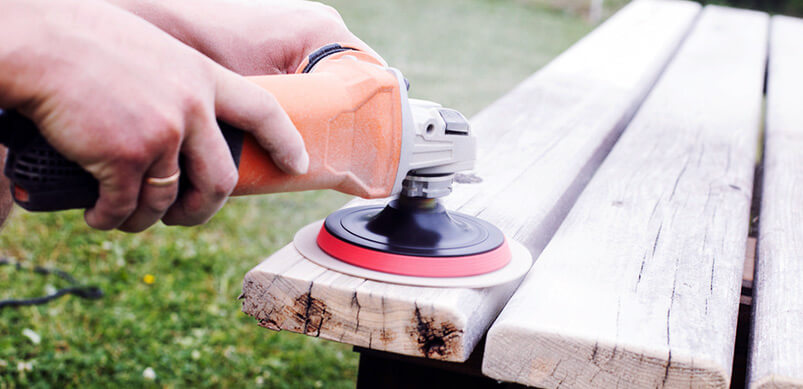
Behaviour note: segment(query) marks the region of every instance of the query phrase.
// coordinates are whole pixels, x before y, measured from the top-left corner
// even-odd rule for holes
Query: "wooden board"
[[[707,6],[686,41],[620,139],[488,333],[482,372],[494,378],[547,388],[680,387],[727,387],[730,376],[748,225],[753,176],[760,120],[768,18],[762,13]]]
[[[700,9],[696,3],[639,1],[630,5],[539,72],[473,118],[472,125],[480,144],[478,167],[475,173],[483,182],[476,184],[457,184],[453,194],[446,198],[447,207],[484,218],[526,245],[535,256],[540,252],[597,166],[608,151],[687,32]],[[519,283],[483,289],[456,289],[409,287],[367,281],[326,270],[302,258],[293,248],[288,245],[246,274],[243,287],[243,311],[255,317],[263,327],[289,330],[378,350],[451,361],[465,361]]]
[[[753,320],[748,375],[749,388],[803,388],[803,229],[800,224],[803,219],[803,72],[803,20],[777,16],[772,19],[767,96],[766,139],[764,162],[764,180],[759,227],[759,247],[753,289]]]

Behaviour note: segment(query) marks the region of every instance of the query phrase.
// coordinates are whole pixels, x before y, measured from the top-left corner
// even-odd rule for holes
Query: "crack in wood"
[[[554,377],[557,370],[560,364],[562,363],[563,359],[559,359],[557,363],[554,366],[551,372],[550,371],[550,376]]]
[[[675,194],[680,181],[686,170],[688,166],[689,159],[687,158],[685,161],[683,166],[680,172],[676,178],[674,184],[673,188],[668,199],[668,200],[672,200]]]
[[[650,222],[654,217],[657,211],[659,206],[661,203],[661,199],[659,198],[656,202],[651,212],[649,219]]]
[[[640,284],[646,264],[647,260],[647,253],[645,252],[642,257],[642,259],[637,277],[637,280],[633,291],[637,291]],[[650,259],[654,258],[660,238],[662,230],[663,225],[663,221],[661,221],[658,228],[656,235],[653,242],[652,249],[650,256]],[[653,214],[654,214],[658,204],[657,202],[653,210]],[[652,219],[652,216],[649,218]]]
[[[356,319],[355,317],[356,326],[354,331],[356,334],[359,330],[360,326],[360,318],[361,306],[358,300],[358,297],[356,289],[353,293],[351,302],[352,306],[356,306],[357,310],[356,311]]]
[[[305,312],[303,318],[304,322],[303,323],[303,333],[306,334],[308,333],[308,327],[310,319],[310,310],[312,306],[312,298],[311,294],[313,285],[314,284],[310,283],[308,290],[305,296],[305,302],[304,300],[305,308]]]
[[[301,329],[300,333],[313,336],[319,336],[324,323],[331,318],[331,313],[327,311],[327,305],[321,300],[311,296],[313,284],[310,284],[307,292],[297,297],[294,305],[292,309],[293,314],[298,321],[301,322]]]
[[[669,307],[667,308],[666,321],[666,342],[668,349],[668,356],[666,364],[664,376],[662,382],[662,386],[666,386],[666,383],[669,377],[670,368],[672,359],[671,338],[670,339],[671,333],[670,329],[671,323],[671,312],[674,302],[675,302],[677,285],[680,258],[676,257],[673,283]]]
[[[317,331],[316,332],[315,337],[320,337],[320,333],[326,319],[326,306],[324,305],[322,309],[321,318],[319,323],[317,327]]]
[[[669,348],[668,355],[665,370],[665,371],[662,382],[662,387],[665,387],[669,376],[670,369],[672,358],[672,352]]]
[[[638,287],[640,283],[645,266],[646,262],[646,252],[642,257],[640,268],[638,273],[637,280],[634,290],[638,292]]]
[[[663,223],[662,221],[659,225],[656,236],[653,243],[651,258],[654,258],[657,247],[661,234]]]

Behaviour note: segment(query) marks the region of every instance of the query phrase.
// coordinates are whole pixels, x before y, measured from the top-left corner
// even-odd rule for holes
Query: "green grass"
[[[79,280],[101,286],[107,295],[97,302],[67,297],[43,306],[0,310],[0,388],[66,386],[256,386],[283,388],[310,387],[353,387],[356,374],[357,357],[347,346],[294,334],[267,331],[240,312],[239,294],[243,275],[262,259],[291,240],[293,233],[306,223],[322,217],[348,199],[344,195],[329,191],[233,199],[209,224],[195,228],[170,228],[160,225],[138,235],[92,231],[83,224],[81,213],[31,214],[17,210],[0,236],[0,253],[30,265],[46,265],[69,271]],[[431,99],[473,115],[593,28],[576,16],[525,2],[480,0],[430,1],[419,0],[379,1],[334,0],[330,3],[340,10],[350,27],[410,78],[413,96]],[[62,280],[16,271],[7,266],[0,267],[0,298],[33,296],[65,285]],[[27,328],[42,336],[38,345],[22,334]],[[158,376],[153,382],[145,379],[142,372],[150,366]],[[20,371],[18,364],[29,362],[33,369]],[[142,280],[148,273],[156,278],[151,285]]]
[[[533,3],[508,0],[432,1],[422,0],[394,1],[369,1],[335,0],[326,2],[339,9],[352,31],[378,50],[391,65],[400,69],[411,83],[410,96],[432,100],[459,110],[468,115],[476,113],[547,62],[593,28],[578,17],[561,11],[548,9]]]

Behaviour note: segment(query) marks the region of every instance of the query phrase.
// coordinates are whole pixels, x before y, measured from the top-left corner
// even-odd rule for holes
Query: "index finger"
[[[267,151],[276,165],[282,170],[291,174],[303,174],[307,172],[309,164],[309,157],[306,151],[303,139],[290,119],[276,99],[272,94],[241,76],[224,69],[218,86],[215,105],[217,117],[222,120],[253,135],[261,147]]]

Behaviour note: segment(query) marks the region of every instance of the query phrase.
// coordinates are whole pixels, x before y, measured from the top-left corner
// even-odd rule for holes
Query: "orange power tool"
[[[278,169],[269,156],[250,135],[219,121],[220,126],[239,171],[239,181],[232,195],[240,195],[322,189],[331,189],[366,198],[380,198],[401,192],[404,184],[415,192],[444,190],[443,185],[428,177],[451,176],[454,172],[474,168],[476,141],[470,134],[467,120],[458,112],[427,101],[407,99],[407,81],[398,70],[384,66],[382,62],[367,53],[332,43],[307,56],[296,74],[257,76],[248,78],[273,94],[290,117],[303,138],[310,157],[310,166],[307,174],[296,176],[287,174]],[[13,111],[0,112],[0,142],[9,147],[5,169],[15,201],[24,208],[33,211],[50,211],[92,207],[98,198],[98,182],[78,165],[64,158],[45,141],[32,121]],[[419,179],[405,181],[411,171]],[[180,188],[189,184],[182,181]]]
[[[304,139],[310,158],[309,173],[298,176],[283,173],[251,136],[224,123],[218,122],[240,172],[234,195],[241,195],[329,188],[366,198],[376,198],[399,194],[385,205],[366,205],[340,209],[322,221],[310,224],[297,233],[293,243],[300,254],[326,268],[366,279],[421,286],[486,287],[512,281],[524,275],[532,263],[529,251],[490,223],[470,215],[448,211],[437,199],[450,193],[456,171],[473,169],[477,145],[465,118],[458,112],[430,102],[407,98],[407,82],[398,70],[384,66],[381,61],[366,53],[335,44],[318,49],[307,58],[297,74],[250,77],[251,81],[271,92],[286,111]],[[0,115],[0,140],[9,147],[5,172],[10,179],[12,192],[17,203],[28,210],[45,211],[93,206],[98,196],[98,182],[79,166],[63,158],[41,136],[32,122],[16,113],[8,112]],[[179,192],[189,183],[179,183]]]

